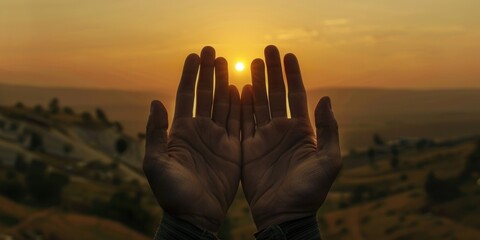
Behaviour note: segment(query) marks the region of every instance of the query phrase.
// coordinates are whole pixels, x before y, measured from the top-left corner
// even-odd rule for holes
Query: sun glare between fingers
[[[235,67],[236,71],[241,72],[245,69],[245,65],[241,62],[237,62],[235,65]]]

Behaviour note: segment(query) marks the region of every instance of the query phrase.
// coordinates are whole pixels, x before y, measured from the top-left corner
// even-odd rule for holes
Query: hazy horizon
[[[372,133],[380,133],[388,139],[395,139],[401,137],[430,137],[434,138],[457,137],[473,134],[480,134],[480,110],[477,105],[480,100],[480,89],[409,90],[405,89],[349,88],[318,88],[308,90],[309,108],[310,112],[322,96],[327,95],[331,97],[334,110],[340,126],[340,132],[344,151],[357,147],[365,146],[371,141]],[[155,90],[145,91],[102,89],[86,89],[72,88],[19,86],[0,84],[0,105],[13,105],[20,100],[26,105],[32,107],[38,104],[46,105],[53,97],[58,97],[61,105],[73,107],[77,112],[88,111],[92,112],[97,108],[103,108],[110,119],[121,122],[127,132],[133,136],[144,131],[149,109],[150,100],[156,99],[162,101],[166,105],[170,119],[173,115],[175,92]]]
[[[154,92],[159,91],[159,93],[174,96],[176,95],[176,88],[173,92],[162,87],[145,89],[118,88],[112,87],[79,86],[64,86],[58,85],[54,86],[50,86],[31,84],[19,84],[7,82],[0,81],[0,85],[8,86],[21,87],[26,87],[46,89],[63,89],[100,91],[109,91],[132,92],[138,93],[141,92]],[[320,86],[306,89],[307,92],[327,89],[328,90],[382,90],[389,91],[387,90],[398,91],[480,91],[480,86],[471,88],[464,87],[442,88],[429,87],[429,88],[388,87],[362,86]],[[233,84],[240,90],[245,85],[239,85]],[[247,84],[252,84],[250,83],[244,83]]]

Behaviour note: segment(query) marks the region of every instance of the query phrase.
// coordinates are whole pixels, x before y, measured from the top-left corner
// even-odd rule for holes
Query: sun
[[[237,62],[235,65],[235,69],[239,72],[243,71],[245,69],[245,65],[241,62]]]

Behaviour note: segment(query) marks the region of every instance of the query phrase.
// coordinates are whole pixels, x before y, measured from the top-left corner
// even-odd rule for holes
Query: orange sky
[[[248,64],[252,59],[263,55],[263,47],[268,44],[276,44],[282,53],[295,52],[299,58],[307,87],[346,87],[350,86],[400,88],[480,88],[480,0],[346,0],[342,1],[320,0],[286,1],[216,1],[105,0],[101,1],[47,0],[1,0],[0,5],[0,82],[17,84],[132,89],[161,89],[169,91],[176,88],[184,58],[190,52],[199,52],[203,45],[211,45],[217,49],[217,54],[226,57],[230,61],[232,83],[242,85],[249,80]],[[234,62],[246,61],[247,71],[242,73],[234,72]]]

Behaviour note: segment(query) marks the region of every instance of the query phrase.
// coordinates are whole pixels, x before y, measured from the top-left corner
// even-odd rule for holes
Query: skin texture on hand
[[[284,59],[285,72],[287,77],[289,106],[292,118],[287,118],[286,93],[280,56],[278,49],[273,46],[268,46],[265,50],[265,54],[268,77],[268,97],[265,73],[265,63],[260,59],[253,60],[251,68],[253,85],[246,85],[242,92],[242,174],[241,179],[244,192],[251,209],[257,229],[261,230],[272,225],[308,216],[314,215],[324,201],[329,190],[341,167],[341,161],[337,123],[333,115],[329,98],[325,97],[320,100],[315,111],[316,136],[309,121],[306,93],[303,84],[297,59],[294,54],[287,54]]]
[[[153,100],[147,128],[146,151],[143,168],[153,192],[163,210],[171,215],[185,220],[195,225],[215,233],[220,226],[235,195],[239,185],[241,166],[241,148],[239,139],[240,131],[240,99],[238,91],[235,87],[228,84],[228,71],[226,59],[220,58],[215,59],[215,50],[210,47],[204,47],[200,57],[193,53],[186,58],[182,75],[177,94],[173,125],[167,134],[168,122],[166,109],[161,102]],[[193,118],[194,99],[196,98],[196,114]],[[213,84],[215,74],[215,90]]]

